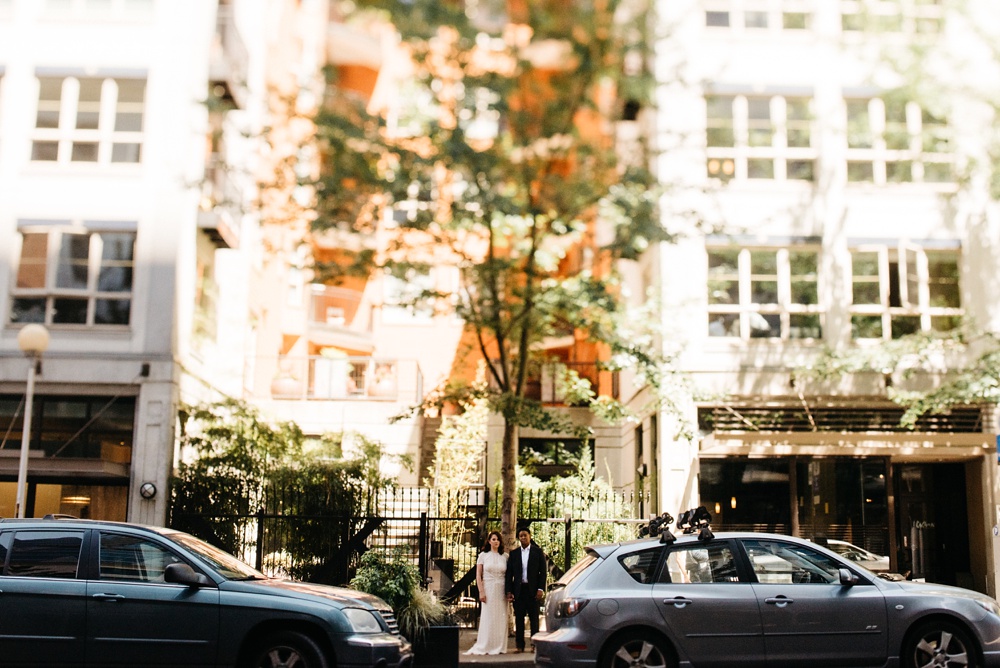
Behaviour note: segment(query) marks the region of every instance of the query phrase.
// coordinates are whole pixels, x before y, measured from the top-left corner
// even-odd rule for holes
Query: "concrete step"
[[[506,654],[492,655],[466,655],[465,652],[475,644],[478,629],[472,628],[462,628],[459,635],[459,665],[464,666],[488,666],[492,668],[529,668],[535,665],[533,652],[529,651],[520,654],[514,653],[516,648],[513,637],[508,639],[508,649]]]

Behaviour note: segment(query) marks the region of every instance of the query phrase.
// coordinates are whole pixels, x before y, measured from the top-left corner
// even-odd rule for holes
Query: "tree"
[[[619,261],[636,259],[648,245],[673,238],[660,224],[649,153],[641,138],[631,142],[627,156],[614,135],[617,121],[634,121],[650,98],[652,80],[647,69],[646,23],[650,9],[646,0],[605,0],[580,4],[564,0],[526,1],[361,0],[351,5],[353,18],[375,17],[392,24],[413,67],[397,85],[398,106],[391,113],[334,86],[315,120],[322,164],[317,182],[314,231],[333,231],[379,242],[342,250],[337,261],[316,266],[326,281],[378,270],[405,280],[433,265],[456,266],[461,281],[457,294],[415,289],[411,303],[452,310],[464,320],[472,343],[468,354],[488,362],[489,387],[477,392],[469,382],[453,382],[428,401],[444,404],[483,395],[504,420],[502,468],[502,533],[510,540],[515,526],[515,472],[518,428],[529,426],[559,433],[581,433],[581,427],[525,396],[532,367],[546,359],[541,344],[549,337],[569,335],[607,369],[635,366],[654,387],[662,367],[655,336],[640,331],[627,313],[618,273]],[[625,415],[601,387],[580,388],[579,377],[568,372],[568,386],[579,388],[576,399],[606,415]],[[388,207],[397,213],[386,226]]]

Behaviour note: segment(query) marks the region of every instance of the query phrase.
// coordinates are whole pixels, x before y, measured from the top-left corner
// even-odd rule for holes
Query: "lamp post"
[[[45,327],[39,324],[29,324],[22,328],[18,335],[18,344],[20,349],[30,359],[27,381],[24,418],[23,424],[16,497],[16,518],[23,518],[25,514],[25,498],[29,452],[35,376],[42,356],[49,344],[49,332]]]

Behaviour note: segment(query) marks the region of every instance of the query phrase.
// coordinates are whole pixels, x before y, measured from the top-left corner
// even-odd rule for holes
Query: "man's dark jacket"
[[[516,548],[510,551],[507,564],[505,592],[518,597],[524,585],[533,597],[538,590],[545,590],[547,575],[545,560],[543,552],[532,540],[529,546],[527,584],[522,583],[522,558],[520,545]]]

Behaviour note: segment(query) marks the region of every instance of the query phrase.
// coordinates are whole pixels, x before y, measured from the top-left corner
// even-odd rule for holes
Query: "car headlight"
[[[555,612],[556,618],[570,618],[577,614],[589,603],[589,599],[573,598],[568,598],[559,602]]]
[[[342,610],[355,633],[382,633],[383,629],[376,614],[369,610],[353,608],[346,608]]]
[[[993,600],[983,599],[976,598],[975,601],[988,612],[996,615],[1000,616],[1000,606],[997,602]]]

